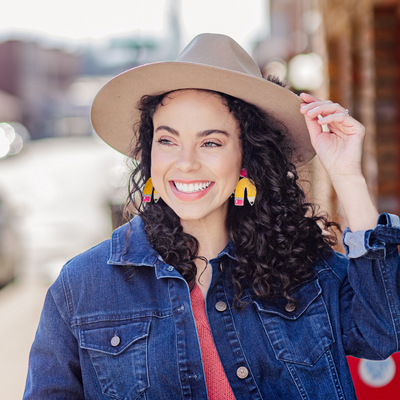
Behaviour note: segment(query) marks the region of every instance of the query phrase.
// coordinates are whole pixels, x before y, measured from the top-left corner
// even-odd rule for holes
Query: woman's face
[[[163,200],[169,205],[182,220],[200,220],[211,217],[213,222],[217,222],[216,218],[225,221],[229,198],[234,190],[239,178],[241,168],[242,156],[239,124],[217,94],[195,90],[183,90],[171,93],[163,101],[163,105],[158,108],[153,117],[154,133],[151,157],[151,174],[154,187]]]

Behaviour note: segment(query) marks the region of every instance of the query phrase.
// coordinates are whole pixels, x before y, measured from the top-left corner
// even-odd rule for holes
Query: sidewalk
[[[0,290],[0,376],[1,398],[5,400],[21,400],[24,390],[28,363],[29,351],[35,335],[45,295],[48,287],[32,281],[26,282],[16,282]]]
[[[110,237],[112,229],[110,210],[110,204],[120,204],[126,195],[126,184],[129,173],[123,156],[90,136],[80,138],[54,138],[31,142],[24,152],[15,157],[1,160],[0,177],[0,185],[9,195],[11,204],[16,205],[19,212],[18,228],[21,240],[21,260],[17,281],[9,286],[0,290],[0,400],[20,400],[24,389],[27,371],[29,351],[35,335],[45,295],[49,284],[55,280],[62,266],[71,258]]]

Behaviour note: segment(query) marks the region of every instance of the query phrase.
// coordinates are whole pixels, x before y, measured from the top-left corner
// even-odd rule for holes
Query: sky
[[[0,38],[7,37],[12,32],[20,31],[31,32],[41,36],[46,35],[57,41],[59,40],[74,43],[105,39],[110,36],[132,33],[159,36],[165,34],[167,23],[167,13],[171,2],[175,1],[179,7],[181,18],[182,48],[198,33],[206,32],[223,33],[232,37],[248,50],[253,40],[260,37],[264,37],[268,30],[268,0],[111,0],[71,0],[65,1],[33,0],[2,0],[0,7]]]

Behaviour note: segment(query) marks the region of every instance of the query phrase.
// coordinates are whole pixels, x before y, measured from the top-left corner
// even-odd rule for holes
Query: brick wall
[[[400,89],[398,76],[399,72],[399,4],[390,4],[388,5],[377,5],[374,9],[374,32],[375,40],[374,44],[375,60],[375,111],[377,138],[376,143],[378,170],[378,206],[381,211],[399,213],[399,207],[399,131],[399,103],[398,98]]]
[[[376,200],[380,212],[400,213],[400,167],[399,118],[400,108],[398,99],[400,89],[399,78],[400,6],[400,0],[321,0],[323,6],[327,48],[330,87],[329,98],[340,103],[350,110],[353,116],[365,125],[367,134],[364,151],[363,169],[373,196]],[[335,209],[335,198],[332,197],[333,209]]]

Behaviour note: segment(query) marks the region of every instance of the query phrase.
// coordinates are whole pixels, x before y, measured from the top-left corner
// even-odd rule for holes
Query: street
[[[47,286],[38,282],[20,282],[11,285],[0,291],[0,318],[1,322],[0,337],[0,385],[2,389],[1,398],[5,400],[19,400],[22,398],[27,372],[29,352],[36,330],[47,287]]]

